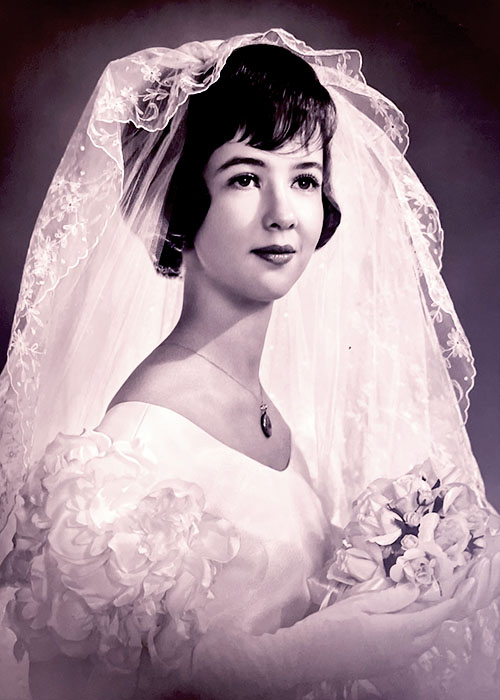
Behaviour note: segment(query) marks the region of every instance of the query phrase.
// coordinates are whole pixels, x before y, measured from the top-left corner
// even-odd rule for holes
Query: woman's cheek
[[[321,234],[323,228],[324,214],[322,203],[320,203],[320,208],[316,206],[311,210],[307,228],[308,236],[307,234],[308,246],[314,251]]]

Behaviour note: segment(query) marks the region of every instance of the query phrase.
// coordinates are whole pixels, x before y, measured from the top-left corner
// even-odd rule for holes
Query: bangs
[[[226,141],[236,137],[254,147],[269,151],[278,149],[289,142],[297,142],[297,146],[307,146],[317,139],[325,146],[333,136],[335,124],[335,114],[331,103],[325,104],[314,98],[295,91],[285,90],[278,94],[270,94],[270,90],[263,92],[261,85],[256,87],[228,106],[228,118],[226,122],[226,135],[233,133]]]
[[[229,57],[218,80],[207,90],[191,98],[188,111],[187,126],[187,137],[204,134],[206,144],[210,143],[210,153],[223,144],[236,138],[262,150],[275,150],[290,142],[296,142],[299,148],[317,140],[324,146],[330,141],[335,130],[336,116],[334,104],[327,90],[320,83],[312,67],[305,61],[288,50],[281,47],[268,45],[249,45],[235,50]]]
[[[206,89],[190,96],[182,126],[165,151],[163,144],[170,128],[151,134],[130,124],[123,128],[125,180],[121,207],[126,217],[161,192],[169,164],[178,158],[174,171],[165,189],[162,226],[163,236],[158,252],[157,267],[166,276],[180,275],[183,249],[190,249],[210,207],[211,199],[203,175],[207,163],[215,150],[227,142],[238,140],[261,150],[274,151],[289,143],[298,149],[312,145],[325,148],[333,136],[336,125],[336,110],[328,90],[322,86],[312,66],[289,50],[273,45],[251,44],[235,50],[228,58],[217,80]],[[332,236],[340,221],[340,211],[330,195],[323,192],[324,225],[317,247],[322,247]],[[214,67],[201,76],[201,81],[206,85]]]

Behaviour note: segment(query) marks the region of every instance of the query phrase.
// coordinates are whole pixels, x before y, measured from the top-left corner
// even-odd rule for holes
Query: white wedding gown
[[[228,625],[257,635],[291,625],[306,614],[310,606],[308,579],[323,564],[327,525],[319,499],[310,485],[304,460],[297,448],[293,446],[289,464],[284,471],[276,471],[225,445],[182,416],[166,408],[138,402],[128,402],[112,407],[98,429],[116,443],[140,441],[156,459],[158,481],[173,478],[195,483],[202,488],[205,498],[205,510],[213,516],[226,519],[236,527],[240,541],[238,553],[219,573],[212,589],[213,596],[204,610],[209,625]],[[14,663],[5,663],[0,683],[2,700],[24,700],[27,696],[15,678]],[[13,638],[10,631],[3,638],[5,648]],[[144,688],[148,681],[141,678],[140,685]]]
[[[53,457],[85,461],[89,444],[98,444],[104,433],[110,440],[105,444],[128,445],[145,455],[154,468],[150,473],[151,483],[174,479],[197,484],[204,493],[206,513],[232,523],[240,537],[238,553],[220,568],[203,611],[206,626],[241,630],[256,635],[290,626],[305,616],[311,607],[308,579],[318,571],[328,556],[329,529],[319,498],[312,487],[303,455],[293,446],[289,464],[284,471],[276,471],[222,443],[186,418],[169,409],[140,402],[128,402],[117,405],[109,411],[96,431],[87,432],[80,438],[60,435]],[[500,683],[494,677],[500,652],[499,614],[495,605],[470,622],[447,623],[436,646],[408,670],[384,679],[379,686],[380,695],[370,683],[305,688],[287,693],[285,698],[346,698],[350,700],[379,697],[403,700],[469,699],[500,698]],[[5,630],[1,637],[0,700],[28,700],[25,659],[18,666],[12,655],[13,632]],[[176,686],[175,674],[158,682],[144,654],[136,675],[137,685],[133,699],[148,700],[168,696]],[[22,605],[12,606],[11,617],[22,640],[32,621],[23,619]],[[189,656],[193,647],[186,639],[184,655]],[[98,450],[101,459],[108,459],[101,444]],[[112,691],[108,688],[102,696],[112,700]],[[3,597],[12,596],[12,588]],[[28,635],[24,640],[29,645]]]

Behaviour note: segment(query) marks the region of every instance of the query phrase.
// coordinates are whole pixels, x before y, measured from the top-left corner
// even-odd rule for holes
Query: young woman
[[[418,591],[412,586],[354,597],[317,612],[312,608],[308,582],[334,550],[336,527],[346,523],[350,502],[375,475],[395,476],[430,457],[443,479],[466,480],[483,489],[459,414],[466,409],[465,365],[473,361],[437,269],[439,226],[436,210],[396,146],[405,146],[407,131],[398,111],[362,81],[356,52],[314,52],[283,31],[140,53],[109,66],[68,148],[40,216],[28,258],[8,366],[3,376],[6,489],[5,516],[23,479],[14,551],[4,563],[4,580],[17,588],[7,616],[18,637],[17,651],[29,653],[31,693],[36,700],[66,698],[247,697],[358,696],[368,688],[387,697],[455,697],[465,686],[495,693],[496,648],[492,649],[478,679],[461,657],[483,659],[484,621],[495,631],[497,607],[472,620],[442,624],[474,614],[499,595],[499,556],[485,555],[451,597],[424,609],[410,609]],[[444,357],[438,341],[443,330],[457,340]],[[458,645],[443,664],[451,623]],[[436,652],[419,665],[416,660],[435,643]],[[458,400],[453,387],[457,376],[465,387]]]

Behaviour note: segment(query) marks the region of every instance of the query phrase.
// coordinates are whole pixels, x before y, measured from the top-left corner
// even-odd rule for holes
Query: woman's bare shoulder
[[[136,368],[124,383],[111,402],[108,409],[117,404],[129,401],[137,401],[161,405],[175,409],[177,404],[185,397],[189,395],[196,385],[192,374],[187,366],[184,358],[179,356],[174,350],[159,346]]]

